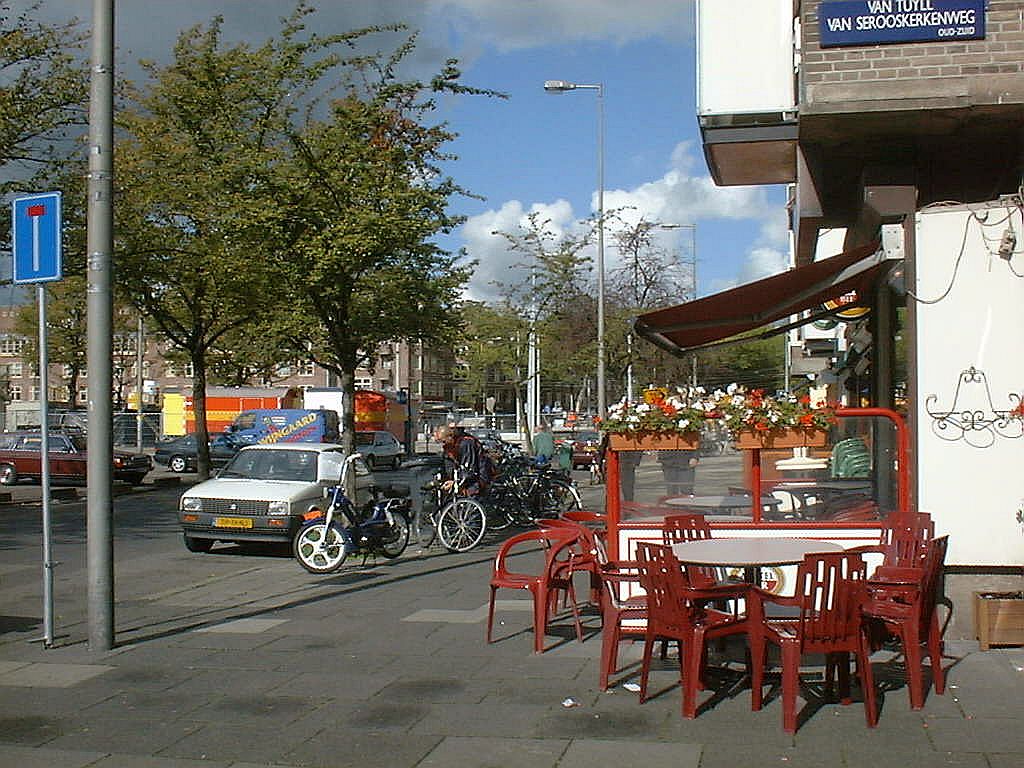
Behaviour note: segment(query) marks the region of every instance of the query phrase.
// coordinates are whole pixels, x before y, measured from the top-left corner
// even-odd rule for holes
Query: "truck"
[[[359,389],[355,391],[354,402],[355,428],[357,432],[387,431],[401,441],[406,439],[405,428],[410,409],[407,403],[400,402],[397,397],[379,391]],[[308,388],[303,393],[303,406],[308,409],[326,408],[343,413],[343,390],[339,388]]]
[[[254,409],[241,412],[224,430],[226,441],[236,446],[307,442],[318,443],[335,443],[339,438],[339,419],[336,411],[325,409]]]
[[[301,390],[294,387],[263,388],[253,387],[208,387],[206,394],[206,406],[207,426],[210,436],[221,432],[236,419],[241,412],[253,409],[290,409],[303,407]],[[193,397],[175,393],[165,393],[163,400],[163,433],[169,437],[195,433],[195,413]]]

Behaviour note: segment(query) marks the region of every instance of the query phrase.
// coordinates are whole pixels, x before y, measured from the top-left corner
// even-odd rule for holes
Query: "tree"
[[[612,239],[621,258],[622,266],[609,271],[606,312],[608,319],[606,350],[608,368],[612,379],[623,380],[631,364],[634,380],[639,386],[659,382],[681,384],[691,378],[692,361],[677,358],[631,335],[632,318],[646,310],[694,299],[692,265],[683,263],[679,251],[662,246],[658,233],[678,228],[674,225],[641,217],[633,223],[628,222],[623,208],[609,213],[612,223]]]
[[[460,329],[461,288],[468,279],[471,267],[433,242],[438,235],[450,233],[462,220],[446,211],[451,196],[465,192],[440,170],[440,162],[451,159],[444,146],[456,136],[444,125],[429,125],[438,94],[490,94],[458,84],[459,73],[452,59],[432,81],[400,80],[396,73],[416,43],[413,36],[388,56],[369,55],[346,62],[344,94],[333,103],[328,118],[319,120],[309,113],[305,122],[289,129],[290,156],[279,168],[277,210],[282,215],[278,228],[282,234],[272,264],[275,285],[285,286],[287,299],[277,304],[280,331],[290,338],[295,354],[305,354],[338,377],[339,385],[351,395],[358,366],[371,364],[377,348],[386,341],[404,338],[440,343],[452,343]],[[343,443],[350,447],[354,422],[351,407],[343,415]]]
[[[484,409],[489,396],[495,397],[498,404],[518,401],[518,392],[525,367],[525,350],[526,328],[518,315],[508,309],[491,307],[479,302],[468,302],[463,306],[464,334],[459,345],[462,351],[460,357],[464,365],[460,377],[463,392],[471,399],[473,405]]]
[[[272,288],[262,267],[269,258],[266,245],[273,218],[268,212],[267,180],[279,155],[273,138],[280,136],[289,108],[287,93],[307,91],[317,69],[295,61],[292,54],[302,46],[293,39],[299,28],[295,16],[283,23],[282,39],[253,50],[245,45],[222,48],[221,19],[183,32],[175,46],[173,63],[165,67],[146,64],[151,80],[141,92],[129,91],[135,102],[119,114],[123,138],[118,145],[116,278],[129,297],[164,337],[192,363],[200,476],[209,474],[205,397],[210,357],[218,347],[223,348],[228,336],[250,325],[281,295]]]
[[[584,382],[595,368],[596,342],[596,305],[590,279],[590,258],[582,253],[592,240],[593,222],[580,235],[553,232],[550,219],[543,219],[538,212],[531,212],[517,232],[494,232],[507,241],[509,250],[523,256],[523,261],[515,265],[522,276],[519,280],[500,284],[508,305],[517,313],[526,333],[532,324],[538,335],[544,369],[544,382],[550,387],[554,384],[573,389],[578,403],[582,395]]]
[[[12,15],[8,1],[0,0],[0,195],[16,190],[34,189],[38,178],[50,174],[56,164],[76,151],[75,140],[86,122],[87,70],[85,62],[75,56],[82,48],[86,38],[75,19],[60,24],[48,25],[34,20],[33,16],[40,4],[36,3],[18,15]],[[0,240],[7,241],[9,217],[0,217]]]

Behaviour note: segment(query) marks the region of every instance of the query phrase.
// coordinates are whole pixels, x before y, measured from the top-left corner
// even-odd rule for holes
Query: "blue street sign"
[[[62,276],[62,259],[61,236],[62,227],[61,208],[61,195],[58,191],[15,198],[12,205],[13,282],[17,284],[34,283],[60,280]]]

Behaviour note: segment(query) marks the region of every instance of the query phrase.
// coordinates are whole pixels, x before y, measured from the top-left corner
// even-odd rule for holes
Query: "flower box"
[[[609,446],[612,450],[621,451],[668,450],[695,450],[699,448],[699,432],[687,432],[685,433],[655,433],[627,434],[609,433]]]
[[[974,592],[974,603],[975,634],[979,641],[981,650],[988,650],[991,645],[1024,645],[1024,592]]]
[[[735,447],[742,450],[781,448],[824,447],[827,443],[827,434],[825,430],[814,428],[808,428],[786,427],[766,431],[744,430],[735,435]]]

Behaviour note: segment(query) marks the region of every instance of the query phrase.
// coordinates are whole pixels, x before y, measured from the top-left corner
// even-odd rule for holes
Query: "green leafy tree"
[[[459,344],[463,366],[459,375],[459,382],[468,404],[483,411],[488,397],[494,397],[498,406],[505,409],[517,404],[520,380],[525,370],[525,350],[526,328],[518,315],[507,308],[495,308],[479,302],[468,302],[463,306],[464,334]]]
[[[351,394],[357,368],[372,364],[376,350],[385,341],[405,338],[449,345],[460,331],[460,290],[468,279],[470,266],[439,246],[434,239],[453,230],[462,220],[447,211],[450,198],[465,191],[441,172],[441,163],[452,159],[444,147],[456,136],[447,126],[430,122],[441,94],[467,95],[489,93],[458,84],[459,74],[453,59],[429,82],[400,79],[396,73],[416,44],[412,37],[388,55],[374,54],[346,62],[343,94],[332,103],[329,116],[318,120],[312,115],[289,131],[290,158],[281,168],[277,201],[282,236],[273,263],[275,285],[285,286],[286,296],[275,305],[280,331],[290,337],[295,354],[305,354],[336,375],[340,386]],[[343,414],[344,442],[348,445],[355,425],[351,408]]]
[[[74,143],[86,122],[86,105],[88,94],[86,65],[79,55],[86,39],[75,18],[60,24],[44,24],[33,19],[39,3],[34,4],[16,15],[7,0],[0,0],[0,195],[16,190],[37,190],[40,179],[51,176],[58,164],[81,148]],[[0,217],[0,240],[6,241],[10,222],[9,217]]]
[[[201,477],[209,472],[205,396],[210,362],[234,334],[253,324],[276,298],[262,267],[269,258],[266,246],[273,223],[267,180],[280,155],[274,137],[280,137],[290,109],[288,94],[307,92],[320,67],[295,59],[304,45],[294,40],[300,29],[298,12],[284,22],[281,38],[254,49],[244,44],[224,48],[221,38],[221,19],[183,32],[175,45],[173,62],[165,67],[147,63],[150,80],[140,91],[130,91],[131,105],[119,113],[122,139],[118,145],[116,275],[120,285],[157,331],[194,366],[193,391]]]

